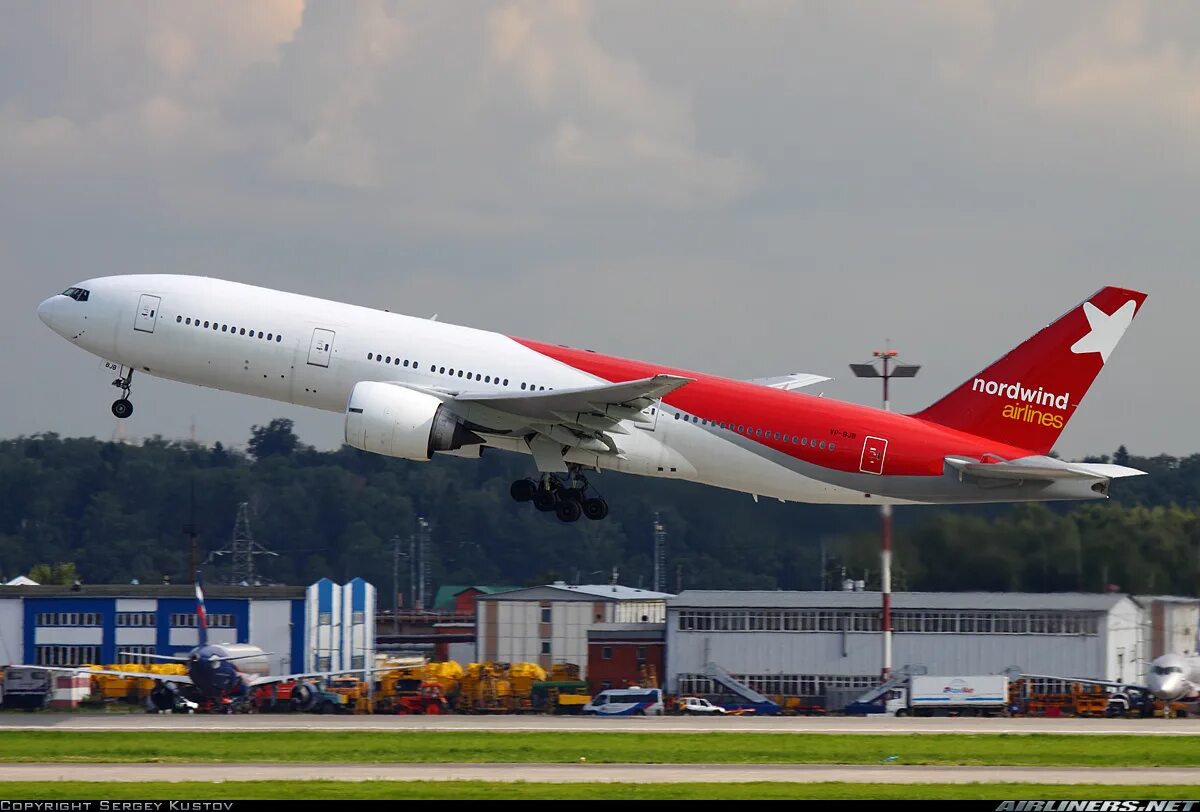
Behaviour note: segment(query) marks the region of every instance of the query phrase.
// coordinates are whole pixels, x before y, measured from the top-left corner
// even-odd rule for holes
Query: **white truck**
[[[906,685],[895,688],[888,694],[884,709],[885,715],[904,716],[936,716],[959,715],[984,716],[1007,715],[1009,702],[1007,675],[984,675],[980,676],[913,676]]]

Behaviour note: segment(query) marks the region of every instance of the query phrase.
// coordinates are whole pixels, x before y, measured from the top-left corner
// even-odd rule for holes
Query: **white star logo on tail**
[[[1090,331],[1071,346],[1071,352],[1078,354],[1096,352],[1101,355],[1102,361],[1106,363],[1111,353],[1134,318],[1136,307],[1135,300],[1129,300],[1111,315],[1105,313],[1090,302],[1085,302],[1082,307],[1089,323]]]

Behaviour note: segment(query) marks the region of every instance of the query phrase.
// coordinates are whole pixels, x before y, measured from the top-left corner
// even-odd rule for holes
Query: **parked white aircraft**
[[[345,441],[360,450],[423,461],[438,452],[478,458],[484,446],[531,454],[543,477],[513,482],[512,496],[568,521],[604,518],[608,504],[589,491],[582,471],[609,469],[650,476],[685,479],[783,500],[836,503],[942,503],[1107,498],[1110,479],[1142,473],[1122,466],[1062,462],[1047,454],[1144,300],[1146,294],[1113,286],[1102,290],[927,409],[911,417],[791,391],[829,378],[801,373],[756,381],[738,381],[345,304],[204,277],[133,275],[90,279],[44,301],[37,310],[42,320],[68,341],[110,362],[123,395],[111,407],[117,418],[130,417],[133,371],[345,414]]]

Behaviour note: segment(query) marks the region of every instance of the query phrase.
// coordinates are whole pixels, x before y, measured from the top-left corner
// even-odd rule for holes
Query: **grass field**
[[[1194,786],[1072,786],[1029,784],[857,784],[835,783],[813,784],[764,783],[724,784],[570,784],[487,782],[328,782],[324,781],[280,782],[265,781],[220,783],[182,782],[154,782],[130,784],[87,782],[16,782],[0,784],[6,799],[28,801],[103,799],[108,800],[330,800],[353,799],[507,800],[728,799],[746,800],[865,799],[966,800],[991,799],[1194,799],[1199,794]]]
[[[862,735],[737,733],[517,732],[374,731],[160,732],[6,731],[0,738],[0,762],[240,762],[569,763],[584,757],[591,763],[761,763],[955,765],[1178,767],[1200,766],[1200,747],[1170,737],[1027,734]]]

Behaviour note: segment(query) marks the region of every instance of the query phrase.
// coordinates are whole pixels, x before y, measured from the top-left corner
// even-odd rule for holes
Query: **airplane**
[[[1046,679],[1102,686],[1116,689],[1111,699],[1122,711],[1137,703],[1127,695],[1130,690],[1153,697],[1168,705],[1175,703],[1186,704],[1200,704],[1200,629],[1197,630],[1196,651],[1192,653],[1166,653],[1152,660],[1145,676],[1145,684],[1085,678],[1075,678],[1045,675],[1021,674],[1024,678]],[[1143,707],[1144,713],[1152,709]]]
[[[82,281],[38,305],[39,318],[67,341],[103,359],[121,393],[111,412],[121,420],[130,416],[133,372],[344,414],[344,442],[364,451],[421,462],[441,453],[477,459],[485,448],[530,454],[541,476],[513,481],[509,495],[567,522],[604,519],[609,506],[589,485],[585,472],[607,470],[696,482],[786,501],[850,504],[930,504],[1107,499],[1111,480],[1145,473],[1119,465],[1062,461],[1048,454],[1146,298],[1146,293],[1107,286],[927,408],[910,416],[798,392],[829,377],[799,373],[758,380],[737,380],[420,318],[207,277],[176,275],[118,275]]]
[[[160,712],[191,707],[198,700],[206,701],[216,708],[230,712],[248,710],[252,689],[275,683],[312,679],[355,673],[365,673],[366,669],[323,671],[278,675],[256,674],[241,670],[238,663],[252,660],[264,665],[269,654],[256,645],[244,644],[210,643],[201,574],[198,570],[195,581],[197,626],[200,643],[185,656],[160,655],[137,652],[120,652],[124,655],[184,664],[187,675],[166,675],[159,673],[77,667],[18,666],[24,668],[113,676],[131,679],[153,679],[155,684],[148,697],[149,704]],[[312,686],[302,682],[293,691],[292,696],[297,710],[308,710],[318,695]]]

